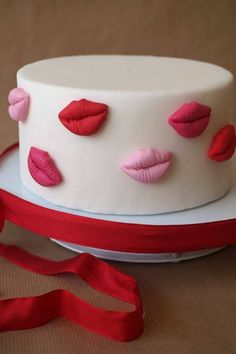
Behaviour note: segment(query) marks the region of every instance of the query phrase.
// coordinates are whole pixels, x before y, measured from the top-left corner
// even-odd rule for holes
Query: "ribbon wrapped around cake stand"
[[[150,262],[177,261],[202,256],[216,251],[227,245],[236,243],[236,177],[230,191],[221,199],[201,207],[186,211],[167,214],[140,216],[123,216],[88,213],[64,208],[50,204],[27,190],[21,183],[19,172],[18,144],[13,144],[0,155],[0,225],[2,230],[5,219],[27,229],[54,240],[64,246],[79,252],[89,252],[97,256],[110,259],[138,262]],[[87,303],[65,290],[59,289],[49,293],[33,297],[0,300],[0,331],[31,328],[42,325],[59,316],[64,317],[87,328],[92,331],[109,338],[120,341],[128,341],[137,338],[143,331],[143,314],[141,300],[136,282],[132,277],[121,272],[90,254],[86,253],[66,261],[56,262],[34,256],[14,246],[6,246],[0,243],[0,255],[19,266],[36,273],[48,275],[71,272],[81,277],[96,289],[134,305],[134,311],[128,312],[118,312],[99,309]]]

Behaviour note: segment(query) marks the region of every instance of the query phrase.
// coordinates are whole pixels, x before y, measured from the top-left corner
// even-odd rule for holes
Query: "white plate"
[[[78,253],[84,253],[84,252],[92,254],[97,257],[109,260],[126,262],[141,263],[161,263],[172,262],[177,263],[181,261],[188,260],[205,256],[217,252],[223,248],[217,248],[205,250],[188,252],[168,253],[152,253],[154,254],[136,253],[122,252],[102,250],[100,249],[89,247],[80,246],[72,243],[64,242],[51,238],[51,240],[64,247]]]

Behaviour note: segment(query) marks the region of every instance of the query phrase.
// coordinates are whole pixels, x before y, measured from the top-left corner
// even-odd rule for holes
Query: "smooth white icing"
[[[129,56],[79,56],[51,59],[27,65],[18,71],[17,76],[18,87],[22,87],[30,96],[29,114],[26,121],[19,123],[20,149],[20,169],[22,181],[27,188],[49,201],[66,207],[101,213],[134,214],[143,214],[160,213],[181,210],[207,203],[224,195],[230,186],[231,176],[231,161],[219,163],[209,160],[207,152],[215,133],[225,125],[234,121],[234,106],[233,99],[234,87],[232,74],[223,68],[210,64],[190,60],[159,57]],[[88,136],[74,135],[61,124],[58,118],[58,113],[73,100],[83,98],[109,105],[109,114],[106,122],[96,134]],[[151,147],[156,149],[172,151],[174,160],[164,178],[156,183],[146,184],[135,181],[120,169],[119,164],[136,151]],[[201,136],[192,139],[182,138],[168,123],[168,117],[183,104],[191,101],[195,101],[208,106],[212,109],[209,125]],[[47,151],[54,160],[63,177],[63,183],[51,188],[42,187],[33,180],[28,170],[27,163],[28,154],[31,146]]]

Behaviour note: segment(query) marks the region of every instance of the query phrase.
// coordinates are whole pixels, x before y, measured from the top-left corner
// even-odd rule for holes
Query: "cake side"
[[[231,175],[231,165],[229,156],[225,153],[218,155],[214,148],[210,150],[215,135],[220,132],[220,140],[232,133],[228,125],[234,121],[234,105],[233,98],[234,90],[233,77],[228,71],[213,65],[178,59],[148,57],[148,63],[141,57],[104,57],[98,59],[103,62],[98,76],[90,77],[91,70],[94,76],[94,56],[90,63],[89,56],[80,68],[80,57],[74,58],[75,63],[70,68],[66,67],[67,58],[61,58],[58,73],[61,79],[55,79],[56,71],[50,76],[49,66],[53,66],[53,60],[38,62],[18,72],[18,86],[28,93],[30,101],[27,119],[19,123],[20,151],[20,173],[24,185],[33,192],[53,203],[67,207],[101,213],[128,214],[151,214],[171,212],[195,207],[217,199],[224,195],[230,187]],[[42,170],[29,168],[29,155],[31,163],[46,164],[49,181],[43,174],[45,186],[41,184]],[[82,117],[80,126],[71,118],[77,109]],[[30,154],[32,147],[47,153],[51,158],[50,163],[45,154]],[[76,78],[70,79],[75,69],[74,65],[78,68]],[[184,123],[179,119],[187,115],[188,120]],[[62,67],[71,74],[60,73]],[[60,178],[56,179],[55,171],[60,171]],[[122,77],[121,70],[125,72],[126,82]],[[88,111],[90,111],[89,119],[84,120],[85,111],[88,119]],[[84,76],[79,80],[80,69]],[[51,180],[60,182],[48,185]],[[40,76],[39,64],[44,74]],[[86,75],[90,78],[85,86]],[[99,87],[102,76],[106,77]],[[150,67],[154,68],[151,76]],[[114,72],[111,78],[112,66]]]

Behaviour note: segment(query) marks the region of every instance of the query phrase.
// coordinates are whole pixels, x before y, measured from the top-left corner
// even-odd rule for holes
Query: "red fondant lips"
[[[108,111],[108,107],[106,104],[95,102],[89,101],[85,99],[82,99],[77,101],[73,101],[68,105],[60,112],[58,116],[62,124],[70,131],[75,134],[85,136],[93,134],[97,132],[106,119]]]
[[[202,133],[206,128],[209,122],[211,110],[208,106],[203,105],[196,102],[190,102],[192,103],[187,103],[183,105],[169,117],[168,121],[171,126],[175,129],[178,134],[186,138],[193,138],[198,136],[202,134]]]
[[[209,150],[208,153],[209,158],[212,160],[220,162],[225,161],[231,158],[235,151],[236,143],[235,127],[233,125],[229,124],[223,128],[219,131],[216,134],[213,138],[213,140]]]
[[[45,187],[48,187],[57,185],[62,181],[62,177],[54,162],[48,153],[35,147],[31,147],[28,157],[28,168],[31,175],[34,180],[39,184]]]

